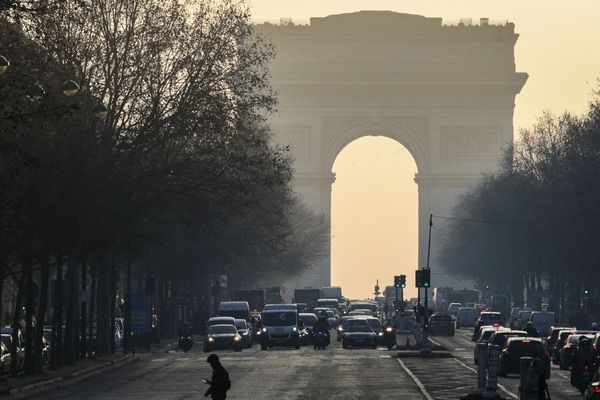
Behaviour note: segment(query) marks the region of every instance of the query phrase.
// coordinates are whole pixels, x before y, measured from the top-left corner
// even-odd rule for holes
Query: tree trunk
[[[106,259],[107,258],[102,256],[98,271],[97,320],[97,334],[98,342],[97,351],[99,355],[107,355],[111,354],[111,330],[110,320],[111,290],[110,268]]]
[[[98,344],[97,339],[97,335],[94,331],[94,325],[96,318],[96,309],[97,287],[97,258],[93,266],[91,266],[90,271],[92,281],[91,282],[91,290],[89,311],[88,328],[88,342],[92,344],[91,349],[93,349],[94,354],[97,354],[97,348]]]
[[[24,345],[25,349],[25,373],[30,374],[35,374],[34,353],[33,349],[34,337],[33,316],[35,308],[34,305],[34,287],[35,283],[33,279],[33,273],[31,239],[30,237],[25,237],[25,251],[22,258],[22,263],[23,271],[26,276],[25,293],[25,341]]]
[[[131,261],[129,255],[127,257],[127,282],[125,298],[125,310],[123,348],[124,354],[127,354],[131,349],[132,342],[131,337],[131,310],[132,280]]]
[[[53,323],[53,335],[51,351],[51,363],[53,368],[59,368],[62,364],[62,349],[63,333],[62,329],[63,299],[63,262],[62,257],[58,256],[57,259],[57,269],[54,298]]]
[[[12,343],[11,350],[11,364],[10,368],[11,372],[11,376],[15,377],[19,375],[20,371],[19,359],[17,350],[19,345],[19,337],[18,333],[21,328],[20,323],[20,319],[23,299],[23,295],[26,278],[25,274],[22,273],[19,282],[12,324],[12,332],[11,339]]]
[[[66,306],[66,322],[63,354],[65,363],[72,364],[78,359],[77,349],[78,329],[79,325],[77,319],[79,313],[78,306],[78,285],[79,281],[78,272],[78,258],[71,256],[69,258],[67,269],[66,280],[67,288],[66,288],[69,294],[68,299],[68,303]]]
[[[116,350],[115,334],[114,333],[115,329],[116,309],[116,305],[117,285],[118,279],[116,271],[116,265],[114,259],[111,264],[110,285],[110,331],[111,333],[110,338],[110,342],[111,354],[115,354]]]
[[[85,359],[87,355],[88,348],[87,347],[86,333],[87,321],[87,297],[88,293],[87,284],[87,268],[86,259],[83,257],[81,267],[81,287],[82,299],[80,307],[80,349],[80,358]]]
[[[49,284],[49,260],[47,256],[44,256],[41,261],[41,275],[39,304],[37,317],[36,332],[35,338],[36,342],[34,347],[35,351],[34,359],[35,361],[35,368],[36,372],[41,372],[44,361],[48,361],[43,359],[42,346],[43,331],[47,313]]]

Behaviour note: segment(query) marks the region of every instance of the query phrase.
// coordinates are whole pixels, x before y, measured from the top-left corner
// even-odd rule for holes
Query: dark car
[[[363,325],[349,325],[345,331],[342,338],[342,346],[344,349],[350,347],[366,347],[377,348],[377,336],[373,329],[369,326]]]
[[[578,333],[569,335],[564,346],[563,346],[559,352],[559,365],[560,369],[565,370],[569,369],[573,362],[573,355],[578,346],[578,343],[581,336],[586,336],[590,341],[594,338],[594,334],[579,334]]]
[[[246,320],[242,319],[236,319],[235,321],[238,332],[241,337],[242,345],[246,348],[252,348],[252,333],[249,325]]]
[[[209,352],[218,349],[233,349],[236,351],[242,351],[242,339],[234,325],[225,324],[221,325],[211,325],[207,330],[203,348],[204,352]]]
[[[383,334],[383,327],[380,320],[378,318],[372,317],[367,317],[365,318],[368,324],[373,330],[377,336],[378,343],[381,338],[382,338]]]
[[[451,315],[447,314],[436,314],[431,315],[429,319],[429,332],[431,335],[440,334],[446,334],[451,336],[455,336],[455,324],[453,319]]]
[[[361,315],[363,316],[345,316],[340,319],[340,323],[336,329],[337,335],[337,341],[341,341],[345,331],[348,326],[355,325],[361,325],[368,326],[369,324],[366,319],[368,316]]]
[[[549,349],[552,358],[552,362],[556,365],[558,365],[560,361],[560,351],[564,346],[569,336],[576,333],[576,330],[572,330],[568,329],[569,330],[560,330],[556,341],[551,349]]]
[[[504,318],[500,312],[491,312],[485,311],[487,312],[481,312],[477,318],[474,329],[473,339],[475,342],[478,338],[480,330],[482,326],[504,326],[505,324]]]
[[[559,338],[560,331],[570,330],[574,330],[577,328],[573,327],[552,327],[548,336],[546,339],[546,348],[549,350],[553,349]]]
[[[298,316],[299,324],[303,326],[306,329],[307,333],[312,334],[312,330],[314,325],[317,320],[317,318],[316,314],[312,313],[299,313]]]
[[[547,379],[550,377],[550,358],[541,339],[530,337],[509,337],[505,346],[500,355],[499,370],[498,375],[504,377],[511,373],[520,373],[520,358],[523,357],[541,358],[545,374]]]
[[[514,337],[528,337],[527,332],[518,330],[510,330],[500,329],[494,332],[493,332],[488,342],[487,354],[488,360],[491,352],[495,346],[499,346],[500,349],[503,349],[505,345],[509,338]]]

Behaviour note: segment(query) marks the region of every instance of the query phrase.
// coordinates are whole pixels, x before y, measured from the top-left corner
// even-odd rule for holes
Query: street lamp
[[[6,72],[8,68],[10,65],[10,63],[4,56],[0,55],[0,75],[1,75]]]
[[[65,82],[64,82],[62,87],[62,91],[64,95],[69,97],[73,96],[78,93],[78,92],[80,88],[78,84],[74,81],[73,80],[69,80]]]

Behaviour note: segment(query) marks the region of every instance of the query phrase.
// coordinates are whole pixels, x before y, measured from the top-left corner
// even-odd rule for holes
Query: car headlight
[[[383,334],[383,332],[379,332],[378,335],[378,336],[382,336]]]
[[[235,335],[234,337],[234,341],[240,341],[241,339],[242,338],[238,335]]]
[[[209,337],[208,340],[210,342],[214,342],[215,339],[213,337]]]
[[[297,330],[297,327],[293,326],[295,327],[292,327],[292,331],[294,332],[297,332],[298,328]]]
[[[337,328],[339,332],[343,332],[344,328],[341,326],[340,326]]]
[[[262,332],[267,333],[267,328],[262,328]]]
[[[255,334],[257,335],[261,335],[262,331],[260,330],[258,330],[258,332],[257,330]]]
[[[247,336],[249,333],[246,331],[242,333],[243,336]]]

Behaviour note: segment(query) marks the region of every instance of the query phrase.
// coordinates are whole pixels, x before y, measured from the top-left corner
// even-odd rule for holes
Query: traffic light
[[[589,292],[590,292],[588,288],[584,288],[583,290],[583,294],[587,296],[588,294],[589,296]]]
[[[394,276],[394,284],[395,288],[401,288],[401,276]]]
[[[400,275],[400,284],[401,288],[406,288],[406,275]]]
[[[416,270],[416,287],[421,288],[419,287],[428,288],[430,287],[430,269],[426,268],[427,269]]]

